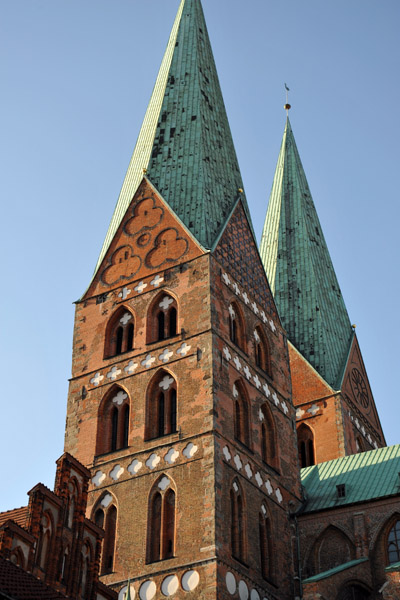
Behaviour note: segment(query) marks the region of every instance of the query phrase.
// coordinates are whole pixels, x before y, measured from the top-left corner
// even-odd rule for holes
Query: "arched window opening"
[[[134,318],[132,313],[126,307],[120,307],[114,314],[109,321],[106,332],[105,353],[105,358],[113,357],[132,350],[134,346]]]
[[[230,493],[231,507],[231,553],[234,558],[244,563],[246,555],[245,524],[245,518],[242,492],[238,482],[234,479]]]
[[[20,547],[15,547],[10,556],[10,562],[11,562],[16,565],[21,567],[24,568],[24,563],[25,563],[23,554]]]
[[[304,577],[310,577],[317,574],[322,573],[348,562],[356,558],[356,549],[350,538],[341,530],[332,526],[328,526],[322,533],[316,541],[309,555],[307,563],[304,572]]]
[[[260,563],[262,575],[264,579],[271,580],[272,578],[272,566],[273,554],[271,528],[271,522],[268,516],[268,512],[264,503],[261,508],[261,512],[259,514],[259,533],[260,555]]]
[[[169,320],[168,324],[169,330],[169,337],[173,337],[177,335],[177,314],[176,307],[172,306],[169,312]]]
[[[81,568],[81,581],[80,590],[81,598],[84,600],[90,597],[90,569],[91,555],[90,550],[87,544],[85,544],[82,549],[82,553],[81,560],[82,561]]]
[[[128,394],[121,388],[116,386],[107,394],[100,407],[98,418],[97,441],[97,446],[96,450],[97,454],[104,454],[109,452],[113,452],[129,447],[129,436],[130,414],[129,399]]]
[[[47,514],[43,514],[40,524],[36,563],[39,565],[42,570],[46,569],[47,562],[51,541],[52,529],[50,516]]]
[[[123,407],[122,411],[123,415],[123,427],[122,431],[123,435],[122,444],[122,448],[124,448],[128,447],[129,443],[129,418],[130,412],[129,405],[127,404]]]
[[[261,408],[260,416],[261,420],[261,452],[263,461],[268,464],[276,468],[277,468],[278,464],[276,430],[274,419],[268,406],[265,403]]]
[[[245,351],[245,334],[244,321],[240,310],[236,303],[230,304],[228,309],[229,313],[229,334],[231,342]]]
[[[314,445],[314,438],[312,430],[308,426],[302,423],[297,430],[298,444],[299,460],[301,468],[311,466],[315,464]]]
[[[163,293],[157,297],[149,309],[148,324],[148,342],[150,343],[168,339],[176,336],[178,332],[178,309],[176,300],[170,295]]]
[[[246,393],[244,387],[240,381],[238,381],[233,385],[234,407],[234,434],[236,439],[248,447],[250,447],[250,428],[249,409],[249,405]]]
[[[77,501],[77,490],[75,485],[71,480],[68,485],[68,495],[65,508],[64,519],[64,523],[67,528],[72,529],[75,510],[76,505]]]
[[[149,388],[147,400],[146,429],[146,434],[145,439],[148,440],[157,438],[177,432],[177,394],[176,383],[173,377],[163,371],[157,375],[154,381]]]
[[[352,584],[353,585],[348,585],[343,589],[341,591],[338,595],[336,600],[369,600],[371,597],[370,593],[366,589],[360,585]]]
[[[387,542],[388,564],[391,564],[395,563],[400,562],[400,520],[398,520],[393,526],[390,530],[388,535]]]
[[[98,527],[104,529],[104,535],[100,563],[100,574],[102,575],[113,572],[114,566],[114,561],[117,523],[117,510],[115,505],[109,492],[106,491],[95,507],[92,513],[92,519]],[[90,551],[90,548],[87,543],[88,550]]]
[[[259,324],[254,331],[254,357],[256,365],[265,372],[271,377],[271,360],[269,344],[266,336],[262,327]]]
[[[111,414],[111,451],[115,451],[117,449],[118,435],[118,412],[119,412],[116,406],[115,405],[112,409]]]
[[[163,531],[163,557],[167,559],[174,556],[174,545],[175,523],[175,494],[173,490],[169,489],[165,495],[164,500],[164,508]]]
[[[69,549],[70,548],[66,547],[62,555],[61,561],[60,574],[59,578],[62,583],[65,584],[68,579],[69,556]]]
[[[147,547],[147,563],[155,562],[168,559],[174,557],[175,553],[175,517],[176,505],[175,492],[170,486],[170,482],[168,479],[165,490],[161,489],[165,485],[157,485],[150,496],[149,503],[149,517]],[[159,484],[167,478],[165,476],[159,479]]]
[[[95,513],[94,520],[95,523],[98,527],[103,528],[104,524],[104,513],[103,509],[99,508],[100,509],[97,509]]]
[[[104,528],[105,532],[103,544],[102,569],[101,575],[113,572],[115,547],[117,516],[116,506],[112,505],[108,509],[105,518]]]

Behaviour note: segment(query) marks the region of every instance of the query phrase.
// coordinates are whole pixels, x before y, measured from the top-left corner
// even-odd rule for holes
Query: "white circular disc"
[[[197,586],[199,582],[200,578],[199,574],[197,571],[192,570],[185,572],[183,576],[181,582],[182,584],[182,588],[186,591],[193,591]]]
[[[139,595],[141,600],[152,600],[154,597],[156,593],[156,586],[155,582],[151,580],[148,580],[142,584],[140,588]]]
[[[256,589],[252,589],[251,594],[250,596],[251,600],[260,600],[260,596]]]
[[[227,572],[226,577],[226,584],[228,592],[232,595],[235,594],[236,590],[236,580],[234,576],[231,572]]]
[[[249,596],[249,593],[247,585],[242,579],[239,583],[239,596],[241,600],[248,600]]]
[[[118,596],[118,600],[125,600],[125,597],[128,587],[126,584],[120,591]],[[130,590],[131,600],[134,600],[136,593],[132,583],[130,586]]]
[[[177,592],[179,585],[179,581],[176,575],[172,575],[165,578],[162,583],[161,588],[162,593],[166,596],[171,596]]]

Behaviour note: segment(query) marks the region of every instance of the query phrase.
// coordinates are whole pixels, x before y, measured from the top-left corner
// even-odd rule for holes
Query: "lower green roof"
[[[400,444],[344,457],[302,469],[301,474],[302,483],[305,489],[307,499],[304,513],[308,513],[350,504],[364,502],[379,499],[387,496],[400,495]],[[345,485],[345,497],[338,497],[337,485]]]
[[[347,569],[362,563],[368,561],[368,557],[362,557],[364,558],[357,559],[344,563],[333,568],[303,580],[302,584],[315,582],[332,576],[333,575]]]

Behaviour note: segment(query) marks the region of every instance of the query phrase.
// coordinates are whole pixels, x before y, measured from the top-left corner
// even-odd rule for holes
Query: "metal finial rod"
[[[291,90],[288,87],[286,83],[283,85],[285,86],[286,94],[286,103],[284,107],[288,116],[288,111],[290,110],[291,106],[288,101],[288,92]]]

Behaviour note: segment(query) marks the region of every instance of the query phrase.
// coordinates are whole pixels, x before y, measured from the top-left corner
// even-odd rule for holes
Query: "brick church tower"
[[[92,471],[87,514],[106,531],[101,560],[102,581],[115,589],[123,600],[129,584],[130,597],[145,600],[167,596],[187,599],[293,599],[298,593],[296,522],[293,516],[301,501],[294,409],[291,398],[288,345],[256,245],[200,0],[181,1],[154,90],[93,277],[83,297],[76,304],[72,375],[68,401],[65,449]]]
[[[354,328],[351,324],[329,253],[297,148],[290,122],[287,118],[262,236],[260,252],[283,325],[288,334],[293,401],[296,408],[300,463],[302,467],[385,446],[385,441]]]

